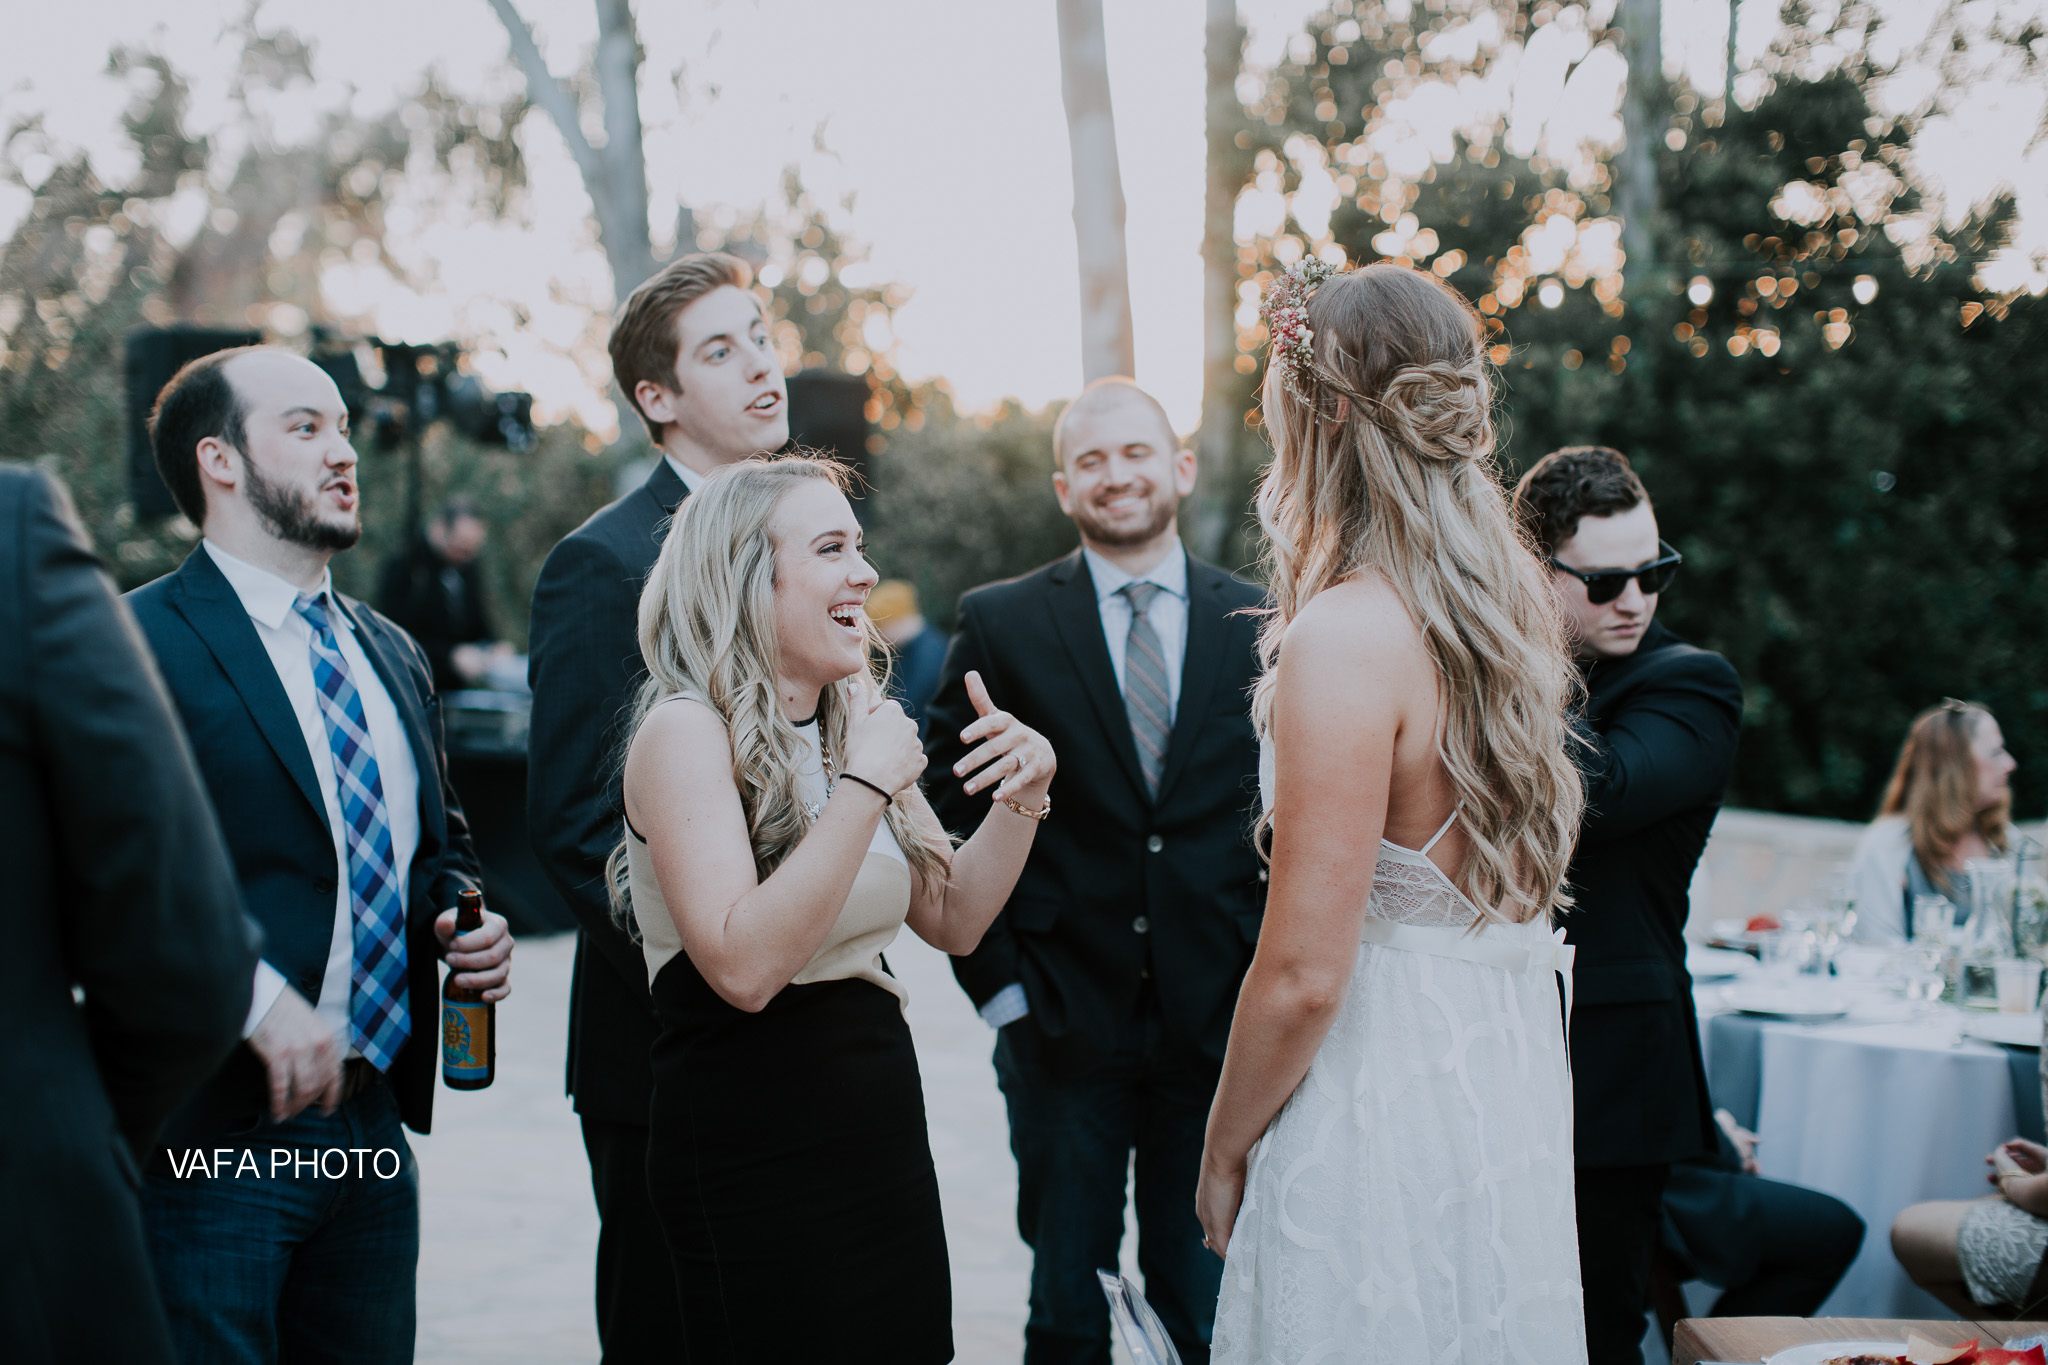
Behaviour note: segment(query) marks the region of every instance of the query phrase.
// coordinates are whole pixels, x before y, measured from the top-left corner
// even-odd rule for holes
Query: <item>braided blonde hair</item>
[[[640,598],[637,635],[649,675],[637,696],[626,747],[653,706],[681,694],[706,703],[725,722],[733,754],[733,776],[743,804],[758,878],[765,880],[795,848],[814,822],[800,786],[808,745],[777,701],[774,516],[787,494],[802,482],[822,480],[845,492],[849,486],[845,468],[829,460],[804,456],[749,459],[716,471],[682,504]],[[928,887],[945,884],[952,846],[924,833],[900,794],[885,810],[885,819],[911,867]],[[826,755],[844,753],[848,706],[838,687],[829,687],[819,698],[819,736]],[[624,837],[606,865],[615,917],[630,927]],[[888,682],[888,648],[863,614],[861,620],[877,694]]]
[[[1264,409],[1276,453],[1256,499],[1276,606],[1261,631],[1260,652],[1266,669],[1254,692],[1254,718],[1263,732],[1270,724],[1276,664],[1287,625],[1317,593],[1367,570],[1384,577],[1419,628],[1444,690],[1444,713],[1436,747],[1460,804],[1456,818],[1471,843],[1466,886],[1488,917],[1523,923],[1571,904],[1563,885],[1585,802],[1580,777],[1569,756],[1566,712],[1577,686],[1563,622],[1539,565],[1511,518],[1494,459],[1495,435],[1478,315],[1461,295],[1428,273],[1382,263],[1329,279],[1308,298],[1314,362],[1293,364],[1291,388],[1269,369]]]

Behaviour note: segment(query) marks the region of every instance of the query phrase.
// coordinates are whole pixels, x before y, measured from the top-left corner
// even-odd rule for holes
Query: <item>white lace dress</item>
[[[1364,929],[1343,1007],[1305,1077],[1251,1153],[1245,1196],[1229,1245],[1214,1335],[1214,1365],[1449,1365],[1582,1365],[1586,1361],[1573,1190],[1571,1092],[1555,972],[1569,969],[1569,949],[1541,923],[1468,931],[1479,911],[1426,856],[1383,840]],[[1270,806],[1272,754],[1262,751],[1261,787]]]

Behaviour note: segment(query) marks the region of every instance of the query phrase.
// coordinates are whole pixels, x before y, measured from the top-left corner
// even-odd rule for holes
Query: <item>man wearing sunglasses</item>
[[[1622,454],[1606,448],[1576,446],[1548,454],[1524,475],[1514,495],[1516,516],[1550,569],[1553,590],[1571,628],[1587,692],[1578,727],[1589,802],[1567,881],[1577,901],[1562,921],[1577,953],[1569,1035],[1575,1095],[1576,1198],[1590,1365],[1640,1365],[1651,1256],[1657,1243],[1663,1191],[1672,1163],[1718,1150],[1716,1128],[1705,1080],[1683,937],[1690,883],[1730,775],[1742,710],[1740,679],[1724,658],[1686,643],[1653,621],[1660,595],[1672,585],[1681,557],[1661,540],[1648,494]]]

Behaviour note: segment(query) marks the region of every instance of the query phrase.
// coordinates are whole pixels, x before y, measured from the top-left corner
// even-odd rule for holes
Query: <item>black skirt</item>
[[[760,1013],[743,1012],[717,997],[685,954],[677,954],[654,979],[653,998],[662,1028],[653,1052],[654,1093],[650,1118],[649,1188],[674,1264],[690,1365],[840,1362],[936,1365],[952,1360],[950,1272],[915,1053],[898,997],[866,980],[844,980],[786,986]]]

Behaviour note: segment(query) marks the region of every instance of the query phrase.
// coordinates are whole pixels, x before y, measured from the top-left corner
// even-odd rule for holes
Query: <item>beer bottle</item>
[[[485,1001],[481,991],[455,986],[452,968],[443,987],[442,1033],[444,1082],[452,1089],[480,1090],[492,1084],[495,1072],[495,1003]],[[459,893],[456,926],[458,936],[482,927],[482,896],[478,891],[465,889]]]

